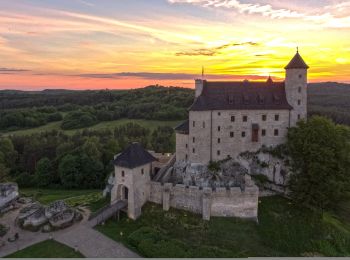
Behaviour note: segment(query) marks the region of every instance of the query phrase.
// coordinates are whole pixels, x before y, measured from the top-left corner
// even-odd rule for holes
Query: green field
[[[39,243],[21,250],[14,253],[6,257],[7,258],[84,258],[84,257],[81,253],[77,252],[76,252],[71,248],[67,246],[53,240],[46,240],[46,241]]]
[[[44,125],[39,127],[22,130],[12,131],[3,133],[3,135],[28,135],[40,132],[55,130],[59,130],[64,132],[67,134],[71,135],[78,131],[85,129],[95,130],[112,129],[119,126],[129,123],[136,123],[140,125],[153,131],[155,129],[159,126],[167,126],[174,127],[183,121],[158,121],[154,120],[132,119],[120,119],[120,120],[104,122],[99,123],[91,127],[79,129],[71,130],[62,130],[60,126],[62,122],[55,122]]]
[[[289,200],[279,197],[262,197],[259,206],[259,223],[233,218],[224,218],[214,217],[208,222],[202,220],[200,216],[184,211],[174,209],[164,212],[161,206],[149,203],[144,206],[142,215],[138,220],[133,221],[123,217],[120,221],[110,220],[103,226],[95,227],[101,232],[113,239],[121,242],[141,255],[147,257],[225,257],[310,256],[350,256],[350,226],[342,222],[331,214],[326,214],[322,217],[306,209],[293,204]]]

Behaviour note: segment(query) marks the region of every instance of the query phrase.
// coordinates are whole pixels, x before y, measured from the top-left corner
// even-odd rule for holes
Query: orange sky
[[[0,89],[21,89],[28,90],[52,88],[93,89],[118,89],[142,87],[150,84],[173,85],[193,88],[193,78],[200,77],[202,65],[205,67],[205,77],[210,80],[241,80],[245,79],[258,80],[264,79],[270,74],[277,80],[283,80],[285,66],[295,53],[296,46],[299,46],[301,55],[310,67],[309,81],[331,81],[350,82],[350,1],[324,0],[285,1],[267,0],[256,1],[222,0],[133,0],[124,1],[94,0],[71,0],[33,1],[16,0],[0,2]]]

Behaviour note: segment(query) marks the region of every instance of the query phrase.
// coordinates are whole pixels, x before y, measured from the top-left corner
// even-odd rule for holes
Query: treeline
[[[113,170],[113,166],[112,162],[114,155],[120,152],[124,149],[132,142],[141,142],[145,148],[161,152],[173,152],[175,148],[175,141],[173,128],[167,127],[159,127],[153,132],[137,124],[130,123],[111,130],[91,131],[87,130],[79,131],[71,136],[67,135],[60,131],[53,131],[35,134],[28,136],[13,136],[0,138],[0,182],[6,180],[16,181],[22,187],[43,187],[64,188],[68,189],[75,188],[103,188],[107,177]]]
[[[322,83],[313,83],[309,84],[308,89],[308,111],[310,116],[315,115],[321,115],[330,118],[335,122],[339,124],[343,124],[350,125],[350,85],[348,84],[332,82],[326,82]]]
[[[26,128],[30,128],[39,126],[44,125],[50,122],[61,121],[63,118],[62,113],[58,112],[56,108],[52,107],[44,107],[40,108],[28,109],[24,109],[8,110],[0,111],[0,130],[14,130]]]
[[[73,91],[57,90],[37,92],[9,91],[0,91],[0,107],[3,111],[0,118],[0,130],[9,130],[39,126],[47,123],[55,117],[55,121],[62,120],[62,114],[65,114],[62,124],[62,129],[77,129],[94,125],[100,122],[107,121],[117,120],[121,118],[159,120],[179,120],[187,118],[187,108],[192,104],[194,96],[193,90],[173,87],[150,86],[142,89],[128,90],[79,91]],[[55,114],[44,113],[42,110],[53,110]]]

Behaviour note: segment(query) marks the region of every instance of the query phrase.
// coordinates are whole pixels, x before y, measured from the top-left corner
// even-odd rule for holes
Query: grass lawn
[[[261,199],[259,206],[259,223],[233,218],[224,218],[214,217],[208,222],[202,220],[200,216],[187,212],[174,209],[164,212],[161,206],[149,203],[144,206],[142,215],[138,220],[133,221],[123,217],[120,221],[110,220],[103,226],[96,227],[96,229],[113,239],[121,242],[141,255],[147,257],[225,257],[310,256],[322,255],[327,256],[350,256],[350,239],[349,226],[340,221],[330,214],[325,214],[323,218],[308,210],[294,205],[286,199],[279,197],[267,197]]]
[[[71,248],[67,246],[53,240],[46,240],[46,241],[39,243],[21,250],[14,253],[6,257],[7,258],[84,258],[84,257],[81,253],[77,252],[76,252]]]
[[[155,129],[159,126],[167,126],[174,127],[183,121],[158,121],[154,120],[132,119],[120,119],[120,120],[104,122],[99,123],[91,127],[86,128],[92,130],[113,129],[116,127],[132,122],[140,125],[151,130]],[[6,132],[3,134],[4,136],[9,135],[28,135],[36,133],[54,130],[58,130],[62,131],[67,134],[72,135],[77,131],[81,130],[86,129],[85,128],[72,130],[61,130],[60,126],[62,122],[58,122],[49,123],[43,126],[22,130]]]

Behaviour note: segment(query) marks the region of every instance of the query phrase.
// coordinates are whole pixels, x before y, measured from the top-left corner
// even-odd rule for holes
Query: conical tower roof
[[[305,62],[301,56],[298,51],[297,52],[290,62],[289,63],[285,68],[286,69],[308,69],[309,67]]]

